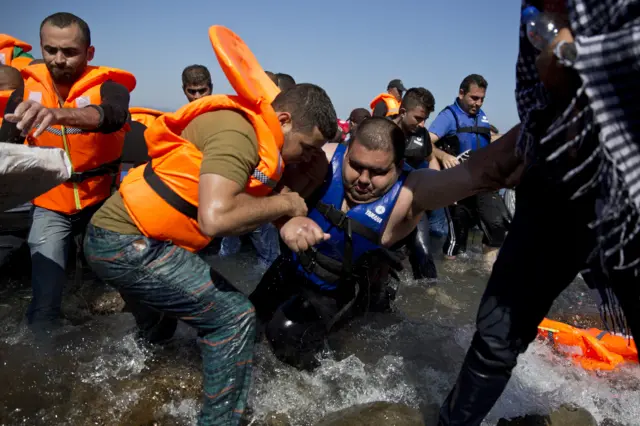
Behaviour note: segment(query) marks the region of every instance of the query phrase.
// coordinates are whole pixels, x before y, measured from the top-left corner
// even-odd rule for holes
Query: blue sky
[[[206,65],[212,72],[215,93],[233,93],[220,68],[208,40],[208,28],[215,23],[229,27],[245,41],[266,70],[289,73],[298,81],[318,84],[328,92],[340,117],[345,119],[353,108],[364,107],[394,78],[401,78],[407,87],[422,86],[432,91],[436,99],[436,112],[453,102],[462,78],[471,73],[480,73],[490,82],[484,109],[491,122],[504,131],[518,121],[514,97],[520,1],[515,0],[355,0],[310,2],[289,0],[254,1],[244,0],[219,0],[147,1],[28,0],[5,2],[0,17],[0,31],[34,45],[34,56],[40,57],[38,28],[43,18],[52,13],[63,11],[74,13],[89,23],[96,52],[93,63],[127,69],[137,77],[138,84],[132,95],[131,105],[174,109],[186,103],[182,90],[180,78],[183,67],[195,63]]]

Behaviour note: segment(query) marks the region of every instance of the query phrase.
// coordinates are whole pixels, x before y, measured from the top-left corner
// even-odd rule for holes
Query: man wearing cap
[[[370,104],[370,108],[372,109],[372,116],[376,117],[379,116],[383,117],[398,114],[403,92],[407,91],[403,83],[400,79],[394,79],[389,82],[386,93],[382,93],[375,98]]]
[[[348,121],[347,121],[349,128],[348,132],[343,141],[344,143],[348,143],[352,139],[352,135],[354,135],[357,130],[358,125],[366,119],[371,117],[371,113],[367,109],[363,108],[357,108],[351,111]]]

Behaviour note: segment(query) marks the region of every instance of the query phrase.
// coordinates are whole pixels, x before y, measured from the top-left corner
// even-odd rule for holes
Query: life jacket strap
[[[103,164],[95,168],[81,172],[76,172],[72,173],[70,178],[66,181],[73,183],[80,183],[88,179],[99,176],[111,175],[115,176],[118,172],[120,168],[121,159],[119,158],[115,160],[108,163]]]
[[[336,208],[332,205],[320,201],[315,205],[316,210],[320,213],[334,226],[346,231],[346,225],[349,224],[350,230],[362,236],[377,245],[380,245],[380,236],[370,228],[360,223],[349,218],[347,214]]]
[[[156,174],[152,167],[151,162],[148,162],[144,169],[143,176],[148,185],[166,202],[175,209],[186,216],[194,220],[197,220],[198,214],[198,210],[197,206],[193,205],[189,201],[185,200],[162,181],[160,177]]]

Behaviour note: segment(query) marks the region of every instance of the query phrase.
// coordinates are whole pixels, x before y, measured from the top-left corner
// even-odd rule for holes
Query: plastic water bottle
[[[544,49],[555,38],[558,33],[558,26],[546,15],[533,6],[529,6],[522,11],[522,19],[526,26],[527,37],[533,46],[540,51]]]

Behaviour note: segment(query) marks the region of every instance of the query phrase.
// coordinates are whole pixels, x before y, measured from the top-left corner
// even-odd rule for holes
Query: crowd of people
[[[238,424],[245,413],[255,342],[264,336],[279,359],[300,369],[314,369],[328,334],[364,311],[390,311],[403,253],[408,253],[414,278],[437,278],[429,236],[446,236],[442,255],[450,262],[466,251],[470,228],[477,225],[482,232],[485,261],[494,268],[478,312],[478,328],[456,384],[440,411],[439,425],[479,425],[504,389],[518,356],[535,337],[536,328],[557,296],[589,261],[596,236],[588,226],[596,212],[598,194],[572,199],[574,189],[555,184],[552,165],[523,156],[524,138],[540,140],[546,132],[534,127],[568,115],[564,112],[574,95],[585,101],[576,72],[559,63],[550,50],[534,54],[523,37],[519,61],[533,69],[525,76],[519,66],[518,88],[521,122],[501,136],[482,109],[489,83],[476,73],[463,78],[452,103],[441,109],[429,127],[425,124],[436,108],[434,96],[425,87],[408,88],[397,78],[365,108],[355,108],[345,121],[339,120],[328,94],[315,84],[297,83],[289,74],[265,72],[249,60],[250,69],[231,69],[234,61],[219,61],[237,95],[216,94],[209,70],[201,65],[188,66],[182,74],[182,87],[188,103],[172,113],[129,105],[137,81],[129,71],[89,64],[95,52],[88,23],[71,13],[56,13],[44,19],[40,28],[42,60],[32,58],[29,44],[0,34],[0,105],[3,109],[1,135],[20,135],[2,141],[65,149],[72,165],[72,179],[35,198],[28,241],[31,255],[33,297],[26,316],[30,327],[43,339],[62,322],[61,304],[69,255],[75,245],[98,278],[119,291],[136,320],[141,340],[158,345],[172,338],[179,320],[197,329],[203,360],[203,401],[199,425]],[[220,256],[238,252],[242,235],[250,239],[266,272],[251,296],[245,296],[198,254],[218,242]],[[605,278],[616,293],[633,296],[620,299],[632,332],[638,333],[637,287],[624,285],[635,270],[631,269],[592,279],[600,285]],[[550,93],[547,122],[530,113],[542,104],[527,104],[526,96],[543,87]],[[236,36],[224,27],[213,26],[209,33],[215,53],[231,48],[221,40]],[[563,1],[534,2],[539,8],[570,21],[569,11]],[[518,185],[516,216],[511,217],[498,191]],[[594,132],[567,164],[585,161],[599,141]],[[548,244],[546,234],[571,236],[574,251]],[[567,24],[554,41],[575,42]],[[547,66],[566,74],[563,82],[549,75]],[[551,200],[563,209],[560,216],[546,208]],[[566,94],[567,81],[576,87],[568,100],[555,93]],[[601,268],[611,270],[611,254]],[[232,56],[243,50],[224,52]]]

